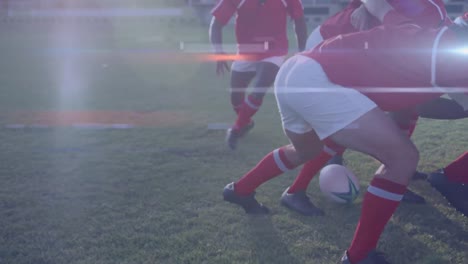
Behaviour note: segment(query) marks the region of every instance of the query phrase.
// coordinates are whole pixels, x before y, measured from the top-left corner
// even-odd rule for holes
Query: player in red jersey
[[[306,45],[307,49],[312,48],[324,39],[334,37],[340,34],[349,33],[371,28],[380,24],[380,22],[370,15],[362,4],[360,0],[353,0],[345,9],[326,20],[322,25],[315,29],[309,37]],[[463,109],[463,103],[458,100],[455,101],[444,98],[438,98],[433,101],[419,106],[415,109],[411,109],[391,114],[401,129],[411,136],[415,128],[419,116],[427,118],[438,119],[456,119],[468,117],[468,112]],[[450,25],[452,22],[447,14],[443,1],[438,0],[402,1],[392,0],[388,2],[399,12],[411,18],[414,22],[422,27],[429,28],[439,28],[445,25]],[[326,164],[326,158],[330,155],[323,155],[320,159],[311,161],[305,165],[294,182],[282,195],[282,204],[293,210],[307,215],[308,211],[314,212],[312,205],[308,202],[308,198],[305,192],[314,175]],[[402,201],[412,203],[425,203],[424,198],[408,190]],[[343,164],[342,151],[335,155],[327,162],[335,164]],[[450,94],[451,97],[460,98],[466,100],[468,96],[461,94]],[[423,179],[428,176],[423,173],[416,172],[415,178]]]
[[[374,251],[381,233],[402,199],[409,181],[417,167],[419,153],[410,139],[401,132],[394,122],[384,111],[397,111],[422,104],[451,91],[453,87],[467,87],[468,81],[465,70],[468,66],[468,57],[457,52],[468,40],[468,28],[460,23],[438,29],[423,29],[406,17],[399,14],[384,0],[367,0],[364,4],[370,13],[382,21],[383,25],[366,31],[342,35],[324,41],[312,50],[292,57],[282,65],[275,82],[275,93],[282,120],[284,130],[291,143],[271,152],[237,182],[228,184],[224,189],[223,196],[226,201],[240,205],[248,214],[266,214],[269,210],[255,199],[255,189],[263,183],[324,153],[324,144],[329,148],[349,148],[372,156],[384,164],[377,170],[364,197],[361,216],[351,245],[340,263],[389,263]]]
[[[223,54],[222,41],[222,27],[236,14],[235,29],[237,42],[238,58],[231,64],[231,104],[237,115],[235,123],[227,132],[226,140],[230,149],[235,149],[239,138],[253,127],[252,117],[258,110],[262,103],[266,91],[273,83],[276,75],[288,52],[287,25],[288,16],[292,18],[294,22],[299,51],[304,50],[307,37],[307,30],[304,18],[302,0],[221,0],[212,11],[213,17],[210,29],[210,39],[216,53]],[[217,63],[217,73],[222,74],[229,69],[227,62],[220,59]],[[255,76],[256,78],[253,90],[249,95],[245,96],[248,87]]]
[[[410,137],[415,128],[418,117],[437,119],[458,119],[468,117],[468,96],[461,93],[453,93],[448,95],[454,100],[439,98],[414,108],[390,114],[401,129],[406,131]],[[312,48],[323,40],[340,34],[349,33],[373,27],[380,23],[369,14],[359,0],[354,0],[342,11],[331,17],[312,32],[308,39],[306,49]],[[437,0],[402,1],[393,0],[389,1],[400,13],[412,18],[414,22],[422,27],[431,28],[439,28],[445,25],[450,25],[452,22],[448,16],[443,1]],[[305,165],[294,182],[282,196],[282,203],[289,208],[304,214],[310,205],[305,191],[312,178],[320,169],[329,155],[324,155],[322,159],[311,161]],[[468,205],[464,201],[468,193],[468,186],[450,181],[453,176],[449,173],[444,173],[440,170],[431,174],[428,179],[432,186],[442,193],[452,204],[457,209],[468,216]],[[402,201],[416,203],[424,203],[424,198],[408,190]],[[337,164],[343,164],[342,152],[335,155],[327,162]],[[428,176],[418,172],[414,176],[421,179]],[[457,159],[459,165],[461,159]],[[468,160],[466,166],[468,167]]]
[[[466,168],[468,168],[468,152],[464,152],[447,166],[429,174],[428,179],[429,183],[445,197],[452,205],[456,209],[463,214],[468,217],[468,172]],[[426,103],[419,106],[416,112],[422,117],[441,119],[453,119],[466,118],[468,115],[468,95],[461,93],[450,93],[449,97],[458,104],[451,103],[446,99],[442,101],[443,98],[439,98],[439,100]],[[467,26],[468,14],[467,12],[463,17],[458,17],[455,21],[455,23]]]
[[[324,40],[342,34],[350,33],[368,29],[380,25],[380,21],[371,15],[362,4],[360,0],[352,0],[345,9],[330,17],[320,26],[315,29],[310,35],[307,41],[306,48],[308,50],[312,48]],[[326,155],[322,155],[320,159],[311,161],[304,166],[291,186],[286,189],[281,198],[281,203],[287,207],[304,215],[308,215],[316,210],[309,200],[306,194],[307,187],[315,174],[327,163],[326,159],[331,155],[328,154],[336,154],[327,162],[330,164],[338,164],[343,165],[342,151],[334,152],[329,151]],[[429,28],[437,28],[443,25],[447,25],[451,23],[442,0],[426,0],[410,1],[392,0],[388,2],[400,13],[411,18],[414,22],[422,27]],[[392,114],[395,120],[402,130],[406,130],[410,136],[414,130],[418,116],[411,111],[405,110],[404,113]],[[425,204],[425,199],[408,189],[403,198],[403,202]],[[416,172],[415,177],[427,176],[421,173]]]

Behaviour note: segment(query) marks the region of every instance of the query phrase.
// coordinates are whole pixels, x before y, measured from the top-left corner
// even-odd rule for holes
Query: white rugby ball
[[[320,172],[319,179],[319,183],[320,189],[325,196],[331,200],[338,203],[351,203],[358,197],[359,193],[359,182],[357,178],[353,172],[344,166],[335,164],[331,164],[324,167]]]

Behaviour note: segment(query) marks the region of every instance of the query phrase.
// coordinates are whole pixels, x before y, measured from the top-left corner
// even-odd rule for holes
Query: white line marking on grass
[[[129,124],[115,124],[95,123],[75,123],[71,125],[73,128],[82,129],[100,130],[103,129],[129,129],[134,127],[133,125]]]

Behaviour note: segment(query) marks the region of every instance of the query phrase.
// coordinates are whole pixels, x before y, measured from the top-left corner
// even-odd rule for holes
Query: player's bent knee
[[[387,162],[383,162],[388,170],[394,171],[393,175],[398,178],[397,181],[403,183],[407,183],[415,171],[416,171],[419,160],[419,152],[415,146],[410,142],[404,146],[396,147],[388,159]]]
[[[419,152],[417,148],[413,143],[411,140],[407,139],[407,142],[401,151],[396,151],[400,153],[400,157],[402,153],[404,157],[402,157],[402,159],[407,161],[408,164],[412,165],[417,166],[417,165],[419,161]]]

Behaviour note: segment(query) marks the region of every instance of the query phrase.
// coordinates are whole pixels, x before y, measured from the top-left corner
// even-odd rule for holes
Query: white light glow
[[[85,65],[83,65],[84,59],[80,53],[70,52],[65,52],[55,59],[52,71],[54,77],[57,94],[57,106],[62,111],[66,111],[72,108],[78,108],[82,105],[87,88],[87,80],[86,71],[84,71]],[[76,24],[66,23],[54,24],[53,34],[51,34],[51,47],[55,50],[61,50],[72,51],[82,49],[83,36],[82,38]]]
[[[462,55],[468,55],[468,47],[465,47],[457,49],[456,48],[455,52]]]

